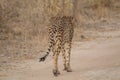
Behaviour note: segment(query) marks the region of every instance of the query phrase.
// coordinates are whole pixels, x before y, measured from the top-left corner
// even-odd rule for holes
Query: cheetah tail
[[[45,61],[46,58],[49,54],[51,50],[50,48],[49,48],[45,55],[39,59],[39,62]]]

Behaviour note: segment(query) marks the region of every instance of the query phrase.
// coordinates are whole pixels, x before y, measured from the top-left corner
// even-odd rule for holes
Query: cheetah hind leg
[[[68,72],[72,72],[72,70],[70,64],[70,60],[71,48],[71,44],[66,44],[65,50],[66,54],[65,52],[66,56],[66,57],[64,69]]]
[[[63,71],[72,72],[72,69],[69,67],[64,66],[64,67]]]
[[[63,69],[63,71],[72,72],[72,70],[70,66],[68,67],[66,67],[66,64]]]

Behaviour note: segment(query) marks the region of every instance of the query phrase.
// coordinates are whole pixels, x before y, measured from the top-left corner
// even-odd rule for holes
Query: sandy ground
[[[45,62],[38,62],[38,61],[37,57],[36,59],[26,60],[27,61],[13,63],[13,67],[10,68],[12,69],[5,71],[6,70],[0,71],[0,80],[120,80],[120,38],[118,37],[115,38],[113,38],[101,40],[97,40],[82,42],[74,42],[73,44],[71,62],[73,72],[66,72],[62,70],[63,68],[62,58],[60,55],[59,62],[59,68],[61,72],[61,75],[57,77],[54,77],[52,73],[52,66],[53,68],[52,59],[50,55]]]

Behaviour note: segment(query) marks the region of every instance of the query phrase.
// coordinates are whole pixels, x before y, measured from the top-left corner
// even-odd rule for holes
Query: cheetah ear
[[[73,20],[74,19],[71,15],[71,20]]]
[[[49,20],[50,24],[51,23],[55,20],[55,17],[51,17]]]
[[[63,17],[66,18],[66,16]]]
[[[61,17],[64,18],[65,18],[65,16]]]
[[[49,22],[52,22],[53,18],[54,17],[50,17],[49,20]]]
[[[71,21],[73,18],[72,16],[68,16],[68,17]]]
[[[72,23],[76,22],[75,21],[75,18],[71,16],[70,18]]]
[[[52,17],[48,20],[53,20],[55,18],[53,17]]]

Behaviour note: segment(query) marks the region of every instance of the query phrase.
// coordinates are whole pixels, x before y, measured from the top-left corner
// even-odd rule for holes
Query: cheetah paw
[[[54,76],[56,76],[60,75],[60,72],[59,71],[54,69],[53,72]]]

